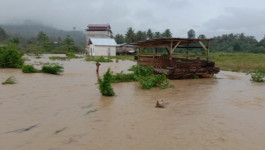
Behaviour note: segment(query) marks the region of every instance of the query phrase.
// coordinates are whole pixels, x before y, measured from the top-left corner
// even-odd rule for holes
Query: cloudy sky
[[[158,31],[162,32],[167,28],[171,30],[174,37],[187,37],[187,31],[192,28],[196,31],[196,35],[204,34],[208,37],[229,33],[244,33],[247,35],[252,35],[259,39],[263,38],[265,34],[265,0],[129,0],[45,0],[1,0],[0,11],[0,24],[18,23],[22,23],[28,20],[41,23],[65,30],[72,30],[74,26],[79,30],[84,30],[88,24],[110,24],[114,34],[121,33],[123,35],[128,27],[132,27],[136,30],[146,30],[150,28],[154,31]]]

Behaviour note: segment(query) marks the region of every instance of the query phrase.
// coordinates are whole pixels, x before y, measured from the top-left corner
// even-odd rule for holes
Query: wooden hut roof
[[[157,39],[150,39],[145,41],[141,41],[133,43],[129,43],[132,45],[136,45],[136,46],[144,48],[145,47],[162,48],[166,47],[170,47],[172,45],[177,45],[175,44],[179,43],[179,46],[183,45],[187,46],[185,45],[192,44],[202,42],[208,42],[214,39],[197,39],[181,38],[159,38]]]

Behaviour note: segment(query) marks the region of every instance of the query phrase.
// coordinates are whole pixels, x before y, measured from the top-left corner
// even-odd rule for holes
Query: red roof
[[[90,24],[86,27],[89,27],[85,30],[90,31],[106,31],[111,30],[111,28],[109,24]]]

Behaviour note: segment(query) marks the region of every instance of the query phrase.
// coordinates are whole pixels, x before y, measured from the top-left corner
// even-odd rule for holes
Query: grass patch
[[[49,59],[54,60],[66,60],[67,58],[67,60],[71,59],[84,58],[80,56],[77,56],[73,53],[66,53],[66,57],[57,56],[53,56],[49,57]]]
[[[14,77],[12,76],[10,77],[8,77],[3,83],[2,81],[3,86],[5,84],[15,84],[16,82]]]
[[[223,53],[209,53],[211,54],[209,55],[214,57],[213,61],[215,61],[216,65],[217,66],[221,68],[221,70],[233,71],[238,72],[252,72],[257,68],[261,68],[265,69],[265,54],[261,54],[245,53],[227,53],[221,52]]]
[[[42,70],[41,71],[45,73],[53,74],[57,75],[63,72],[64,70],[62,69],[65,69],[61,66],[57,65],[52,65],[54,66],[42,66]]]
[[[102,62],[113,62],[112,59],[108,58],[109,57],[106,58],[102,56],[97,57],[93,56],[89,56],[84,60],[89,61]]]
[[[24,65],[22,68],[22,72],[27,73],[36,73],[41,71],[37,69],[36,69],[31,65]]]

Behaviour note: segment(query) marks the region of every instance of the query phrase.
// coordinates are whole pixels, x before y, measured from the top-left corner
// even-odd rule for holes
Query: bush
[[[251,77],[252,79],[251,80],[255,82],[264,82],[265,73],[265,69],[260,69],[259,68],[255,69],[255,70],[252,74],[251,72]]]
[[[112,78],[112,82],[127,82],[136,81],[135,75],[132,73],[126,74],[122,72],[118,73],[114,74],[116,75],[112,75],[113,77]]]
[[[7,47],[0,47],[0,69],[1,67],[4,68],[21,68],[24,62],[23,58],[22,60],[23,53],[22,53],[18,51],[13,48]]]
[[[152,74],[153,74],[153,68],[151,67],[147,67],[136,65],[132,66],[129,70],[129,71],[133,71],[134,73],[134,75],[139,76],[148,76]]]
[[[138,79],[140,83],[141,88],[145,89],[149,89],[153,87],[161,87],[163,89],[167,88],[169,83],[167,79],[165,74],[159,75],[155,75],[153,74],[149,76],[139,76]]]
[[[102,95],[107,96],[113,96],[115,95],[115,91],[114,93],[112,86],[111,88],[111,81],[113,80],[113,76],[109,68],[108,71],[104,74],[103,79],[99,78],[98,81],[100,91]]]
[[[41,71],[36,69],[31,65],[26,65],[22,67],[22,72],[27,73],[34,73],[39,72]]]
[[[48,66],[44,65],[46,66],[42,66],[42,70],[41,71],[45,73],[53,74],[57,74],[55,75],[62,73],[64,71],[62,66],[57,65],[53,66]]]

